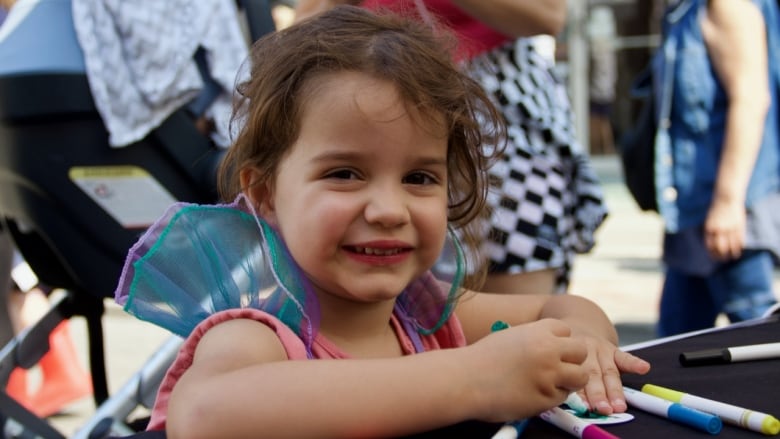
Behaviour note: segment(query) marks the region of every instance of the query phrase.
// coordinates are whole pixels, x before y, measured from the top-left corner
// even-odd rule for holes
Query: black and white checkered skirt
[[[565,86],[556,79],[550,61],[537,52],[532,38],[522,38],[481,55],[471,61],[467,67],[472,76],[480,81],[506,119],[509,142],[503,158],[490,171],[490,190],[488,201],[492,209],[489,227],[481,256],[489,259],[490,273],[516,273],[553,268],[557,273],[557,290],[563,293],[567,290],[574,254],[589,252],[595,243],[594,233],[607,215],[600,184],[585,152],[575,137],[572,114]]]

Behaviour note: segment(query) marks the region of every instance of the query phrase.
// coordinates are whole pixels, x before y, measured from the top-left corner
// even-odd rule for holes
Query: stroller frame
[[[89,367],[91,373],[96,411],[74,437],[81,438],[100,438],[134,433],[126,423],[127,417],[138,406],[151,407],[162,377],[178,351],[181,339],[175,336],[166,341],[116,393],[108,394],[103,333],[104,300],[112,297],[128,250],[146,227],[124,225],[80,186],[72,172],[74,168],[108,170],[130,167],[142,170],[145,178],[158,184],[176,200],[198,203],[213,203],[216,199],[215,172],[223,152],[196,129],[193,118],[185,108],[177,110],[145,138],[125,148],[113,149],[108,145],[108,134],[92,99],[86,73],[22,73],[0,76],[0,226],[11,238],[41,282],[64,293],[54,298],[51,308],[37,323],[11,339],[0,350],[0,383],[5,384],[15,367],[32,368],[49,349],[48,336],[59,323],[75,316],[83,316],[87,324]],[[10,437],[57,439],[66,437],[45,419],[39,418],[8,395],[3,384],[0,390],[0,438],[11,429]],[[266,0],[244,0],[238,2],[246,17],[253,41],[274,29],[270,2]],[[138,191],[129,202],[142,203],[148,194]]]

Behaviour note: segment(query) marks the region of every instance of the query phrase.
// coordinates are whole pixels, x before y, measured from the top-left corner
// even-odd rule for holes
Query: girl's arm
[[[561,403],[569,392],[584,385],[588,377],[581,364],[586,356],[586,349],[569,336],[569,328],[560,322],[545,320],[529,325],[522,331],[502,331],[468,347],[440,350],[396,358],[289,361],[275,333],[265,325],[249,320],[236,320],[218,325],[207,332],[197,347],[193,363],[176,385],[170,397],[166,430],[170,438],[253,438],[263,435],[276,438],[349,437],[391,437],[429,430],[471,419],[500,422],[527,417]]]
[[[623,412],[626,408],[620,377],[621,372],[643,374],[649,371],[649,363],[625,352],[620,351],[617,347],[618,340],[616,330],[603,311],[591,301],[582,297],[568,294],[562,295],[513,295],[482,293],[475,293],[462,299],[456,311],[463,327],[468,343],[475,342],[490,334],[492,324],[499,319],[513,327],[509,330],[522,330],[526,324],[547,318],[558,320],[570,326],[572,337],[588,350],[588,357],[583,365],[588,372],[589,380],[582,390],[590,406],[602,413]]]
[[[614,327],[601,309],[591,301],[582,297],[568,294],[564,295],[520,294],[515,295],[472,292],[467,292],[457,306],[457,314],[462,324],[468,343],[473,343],[489,334],[493,322],[500,320],[515,326],[535,321],[544,318],[554,318],[562,320],[573,326],[587,329],[589,333],[601,336],[613,344],[617,344],[617,334]]]
[[[770,101],[765,24],[760,10],[748,0],[710,0],[707,13],[701,24],[711,61],[728,97],[728,105],[723,148],[712,200],[705,224],[705,242],[711,254],[717,259],[730,259],[739,257],[745,240],[746,217],[745,200],[748,184],[762,140],[764,125]]]
[[[555,36],[561,32],[566,23],[567,15],[567,0],[452,0],[452,3],[458,6],[465,12],[499,32],[509,36],[516,37],[531,36],[543,34]]]

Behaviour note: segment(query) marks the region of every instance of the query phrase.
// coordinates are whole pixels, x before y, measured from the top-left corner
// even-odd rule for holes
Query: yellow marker
[[[708,399],[651,384],[647,384],[642,387],[642,392],[646,393],[699,410],[716,415],[721,418],[724,422],[768,435],[777,435],[780,431],[780,421],[771,415]]]

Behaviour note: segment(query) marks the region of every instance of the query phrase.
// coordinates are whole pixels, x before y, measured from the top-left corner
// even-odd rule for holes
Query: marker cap
[[[731,355],[728,349],[709,349],[697,351],[680,353],[679,361],[682,366],[698,366],[730,363],[731,359]]]
[[[762,433],[769,435],[777,435],[780,431],[780,421],[772,416],[768,416],[762,421],[761,429]]]
[[[686,407],[676,403],[670,406],[667,413],[668,418],[702,430],[714,435],[719,433],[722,428],[722,420],[717,416],[697,410]]]
[[[620,438],[604,430],[593,425],[589,425],[582,430],[581,437],[583,439],[618,439]]]
[[[652,384],[646,384],[642,387],[641,391],[645,393],[659,397],[669,401],[680,403],[684,393]]]

